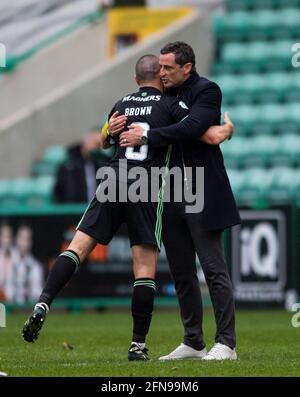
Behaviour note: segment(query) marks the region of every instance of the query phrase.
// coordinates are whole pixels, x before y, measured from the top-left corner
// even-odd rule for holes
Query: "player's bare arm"
[[[212,126],[204,133],[200,139],[203,142],[212,145],[218,145],[225,141],[226,139],[230,140],[233,134],[234,130],[234,125],[229,116],[228,112],[225,112],[224,117],[224,124],[221,126]]]

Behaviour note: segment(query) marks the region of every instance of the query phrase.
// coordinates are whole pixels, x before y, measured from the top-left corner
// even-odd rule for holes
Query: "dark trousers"
[[[195,255],[197,254],[207,282],[214,310],[216,325],[216,334],[215,341],[234,348],[236,344],[235,329],[235,312],[232,285],[224,258],[222,231],[208,231],[203,229],[201,220],[202,214],[186,214],[183,203],[165,203],[163,219],[163,240],[179,303],[185,333],[184,338],[184,344],[199,350],[205,346],[202,327],[203,312],[202,301],[195,260]]]

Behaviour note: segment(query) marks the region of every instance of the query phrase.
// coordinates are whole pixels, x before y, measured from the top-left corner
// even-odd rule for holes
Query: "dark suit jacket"
[[[56,183],[54,189],[54,198],[55,202],[62,203],[85,203],[88,201],[87,192],[87,185],[85,171],[85,161],[82,157],[80,150],[80,145],[70,148],[69,152],[69,156],[68,160],[59,167],[57,175]],[[96,165],[93,161],[93,165],[95,169],[95,178],[96,176]]]
[[[189,78],[182,86],[170,90],[168,94],[176,96],[184,102],[190,109],[189,116],[179,123],[170,126],[152,129],[148,131],[149,143],[155,147],[173,143],[172,165],[188,166],[193,167],[204,167],[204,202],[203,219],[204,227],[209,230],[223,229],[234,225],[240,223],[240,218],[225,168],[222,153],[218,145],[210,145],[200,142],[198,138],[211,126],[220,124],[222,94],[220,89],[217,84],[193,72]],[[194,174],[192,183],[194,186],[197,182]]]

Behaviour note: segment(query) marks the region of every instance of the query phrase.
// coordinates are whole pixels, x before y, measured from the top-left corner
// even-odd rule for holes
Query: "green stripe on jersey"
[[[168,145],[168,150],[166,155],[165,166],[165,172],[163,176],[162,177],[162,184],[160,189],[158,193],[158,202],[156,214],[156,220],[155,235],[157,244],[159,249],[161,248],[162,223],[163,205],[165,185],[166,185],[165,179],[168,173],[169,173],[169,169],[170,159],[172,151],[172,145]]]

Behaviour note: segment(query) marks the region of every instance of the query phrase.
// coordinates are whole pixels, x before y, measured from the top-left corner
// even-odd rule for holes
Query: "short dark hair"
[[[165,45],[161,50],[160,52],[162,55],[172,53],[174,53],[175,57],[175,62],[181,66],[185,65],[187,63],[191,63],[192,65],[192,71],[196,71],[195,63],[196,64],[195,58],[195,54],[193,49],[191,46],[184,42],[177,41],[175,42],[170,42]]]
[[[150,54],[146,54],[139,58],[136,64],[135,68],[136,78],[138,82],[148,82],[153,80],[157,78],[159,73],[160,69],[159,61],[157,56]]]

